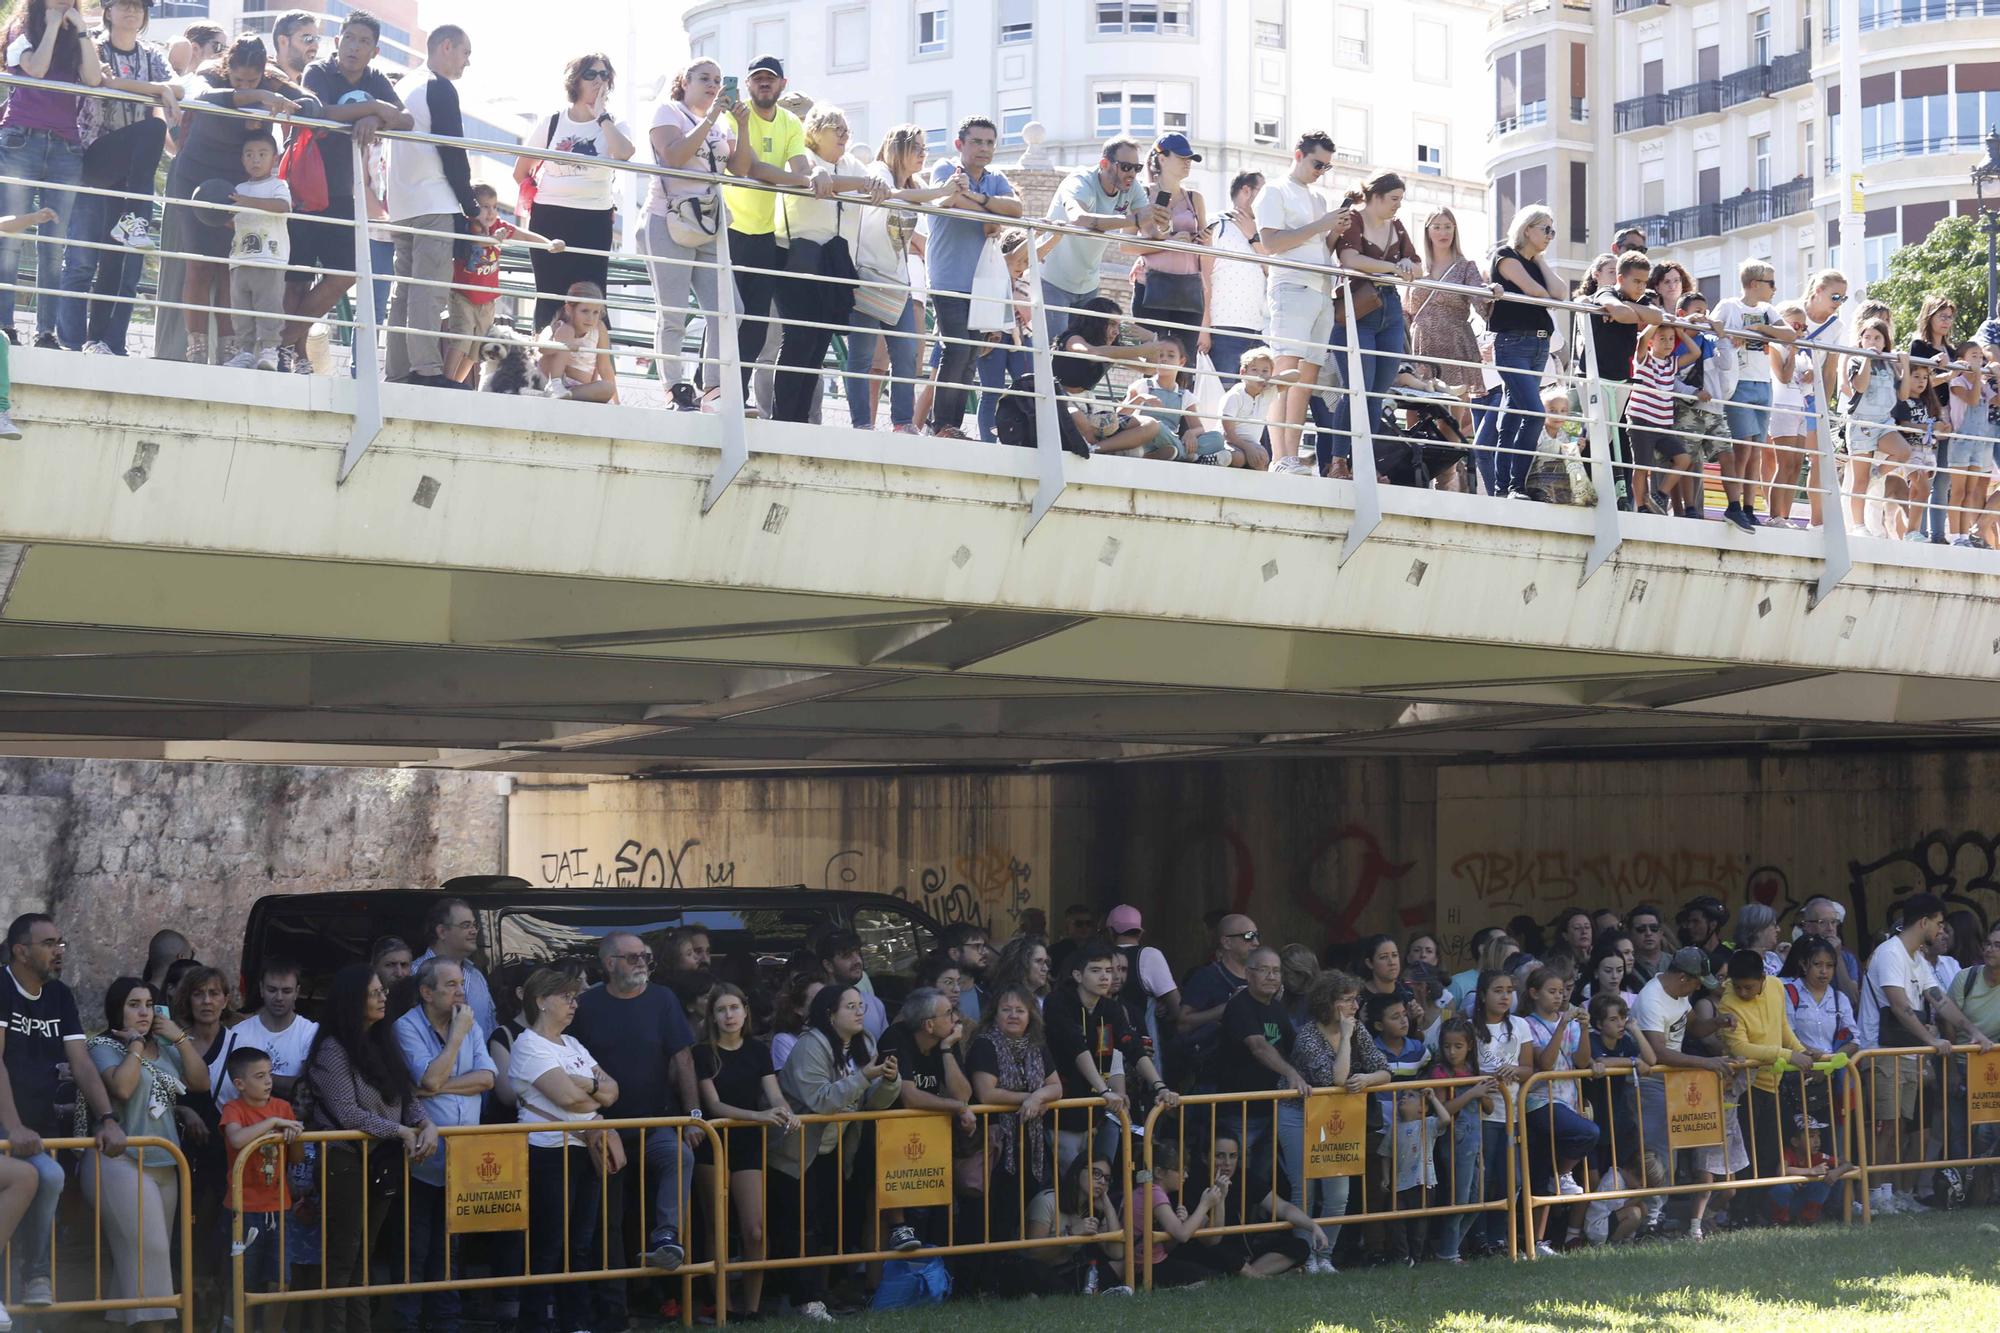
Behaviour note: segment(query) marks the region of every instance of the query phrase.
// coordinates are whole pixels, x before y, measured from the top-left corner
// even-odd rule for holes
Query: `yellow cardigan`
[[[1755,1086],[1768,1092],[1778,1091],[1778,1073],[1772,1066],[1787,1059],[1789,1053],[1806,1049],[1791,1027],[1786,1009],[1783,984],[1777,977],[1767,977],[1757,999],[1745,1002],[1737,996],[1732,983],[1724,981],[1718,1006],[1720,1011],[1736,1016],[1736,1027],[1720,1031],[1726,1047],[1732,1057],[1761,1062],[1755,1077]]]

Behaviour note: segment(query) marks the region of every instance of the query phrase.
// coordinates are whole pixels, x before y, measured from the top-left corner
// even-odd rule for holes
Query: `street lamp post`
[[[2000,184],[2000,127],[1992,127],[1985,139],[1986,159],[1972,170],[1981,229],[1985,236],[1987,247],[1986,283],[1987,288],[1986,317],[1989,321],[2000,315],[2000,215],[1985,201],[1984,192],[1989,183]]]

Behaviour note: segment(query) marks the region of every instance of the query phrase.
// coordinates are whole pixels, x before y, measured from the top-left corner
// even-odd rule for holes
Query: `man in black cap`
[[[1727,1078],[1732,1069],[1728,1059],[1684,1052],[1694,996],[1719,985],[1712,959],[1701,948],[1689,946],[1676,950],[1660,973],[1648,982],[1631,1004],[1631,1025],[1647,1048],[1646,1061],[1656,1067],[1705,1069]],[[1668,1147],[1667,1104],[1664,1078],[1655,1074],[1641,1080],[1641,1126],[1647,1150],[1660,1156],[1671,1178],[1673,1164]],[[1657,1222],[1664,1198],[1656,1195],[1648,1204],[1649,1222]],[[1717,1021],[1722,1028],[1734,1027],[1735,1017],[1723,1013]]]
[[[777,273],[785,268],[787,251],[778,238],[779,196],[771,191],[725,186],[723,193],[728,219],[728,240],[740,310],[737,341],[746,403],[753,366],[768,346],[775,349],[779,340],[772,312]],[[768,53],[753,60],[746,81],[749,103],[735,107],[736,147],[726,167],[731,175],[768,184],[812,189],[817,198],[831,198],[833,191],[831,174],[811,168],[800,118],[779,104],[787,86],[782,61]]]
[[[1716,897],[1705,895],[1691,900],[1681,910],[1676,919],[1681,946],[1699,948],[1709,956],[1713,971],[1719,972],[1726,968],[1731,951],[1723,937],[1723,928],[1729,917],[1728,909]]]

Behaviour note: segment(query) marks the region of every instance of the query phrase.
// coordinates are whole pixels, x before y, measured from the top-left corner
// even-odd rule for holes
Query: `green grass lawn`
[[[1814,1330],[1877,1333],[1989,1332],[2000,1329],[2000,1209],[1885,1220],[1873,1224],[1724,1234],[1707,1239],[1582,1252],[1536,1263],[1489,1260],[1455,1268],[1377,1269],[1309,1279],[1295,1274],[1263,1282],[1229,1280],[1194,1290],[1144,1296],[954,1302],[941,1308],[843,1319],[852,1330],[966,1333],[1121,1329],[1366,1331],[1370,1333],[1571,1330],[1607,1333],[1725,1329],[1732,1333]]]

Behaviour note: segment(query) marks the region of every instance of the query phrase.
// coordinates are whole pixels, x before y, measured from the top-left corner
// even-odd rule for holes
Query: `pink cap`
[[[1142,915],[1137,908],[1127,904],[1119,904],[1110,910],[1106,917],[1106,924],[1111,933],[1115,935],[1143,931]]]

